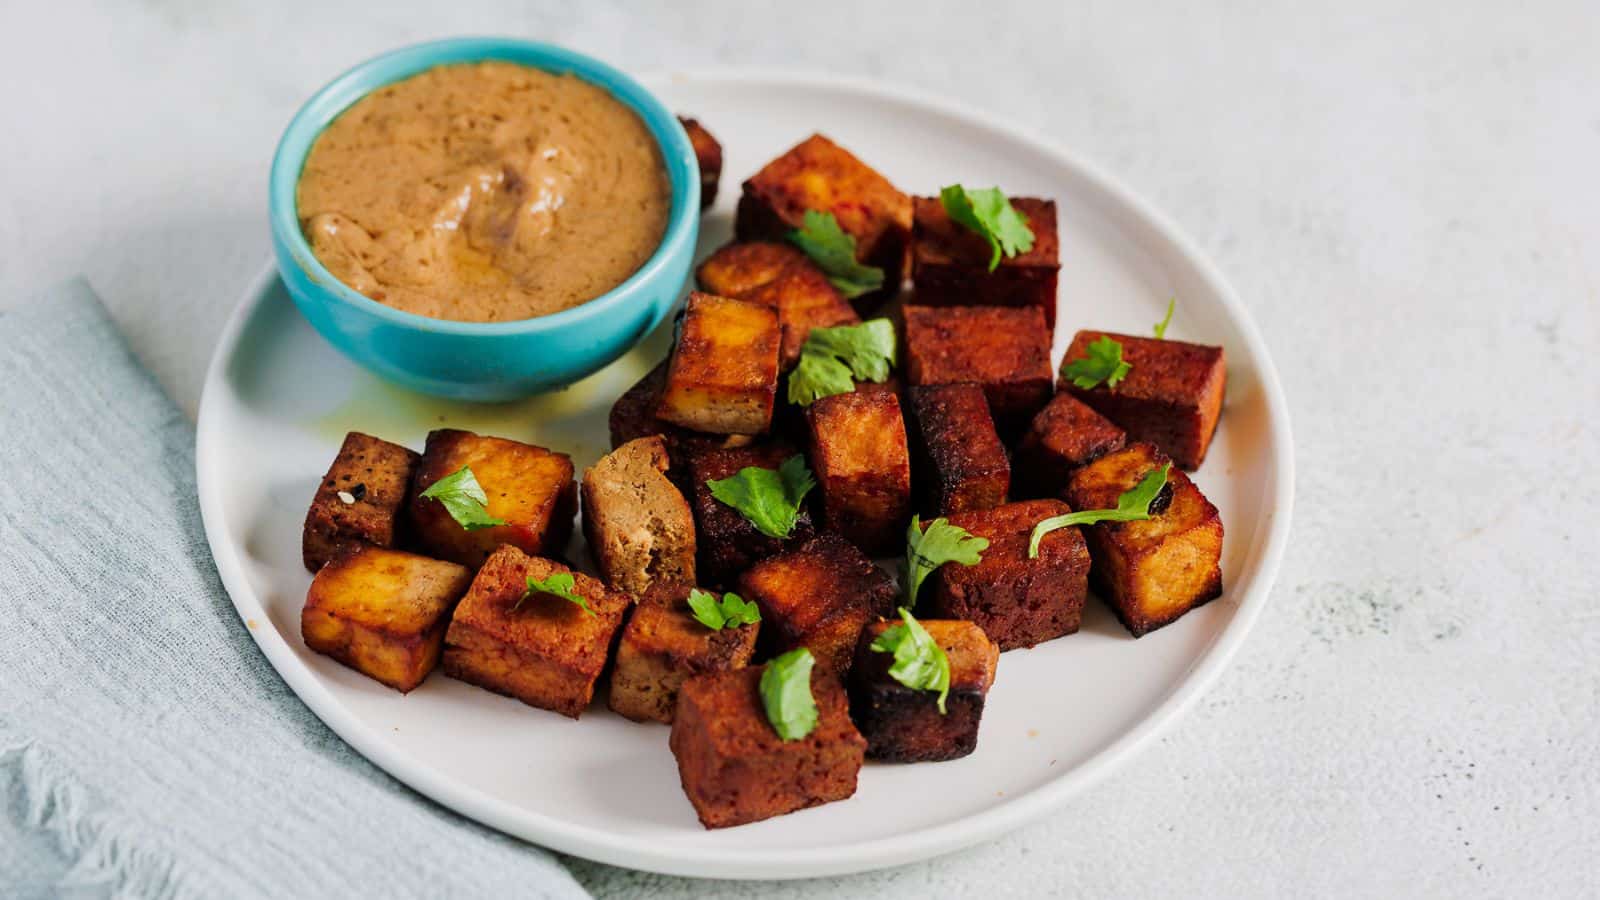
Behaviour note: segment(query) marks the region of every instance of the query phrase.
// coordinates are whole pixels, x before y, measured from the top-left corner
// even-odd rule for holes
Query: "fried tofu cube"
[[[687,484],[685,467],[688,457],[698,450],[742,446],[752,443],[753,437],[744,435],[714,435],[686,429],[660,419],[656,414],[662,390],[665,386],[668,362],[664,360],[647,373],[615,401],[610,411],[608,423],[612,450],[639,438],[658,435],[663,438],[671,464],[670,475],[681,487]]]
[[[697,569],[701,583],[720,588],[730,588],[737,583],[739,574],[756,562],[812,537],[815,531],[810,512],[802,505],[794,529],[788,538],[780,539],[763,534],[739,511],[723,503],[712,495],[707,482],[732,477],[745,467],[775,469],[799,451],[782,443],[764,443],[746,447],[699,451],[691,456],[688,465],[692,504],[697,528]]]
[[[760,667],[705,674],[688,679],[681,688],[668,743],[676,759],[683,790],[705,828],[719,828],[745,824],[850,797],[855,792],[857,777],[864,760],[865,742],[850,720],[847,695],[834,674],[819,666],[812,670],[811,690],[818,710],[818,724],[805,738],[784,742],[769,723],[759,692]]]
[[[302,560],[309,571],[316,572],[342,544],[363,543],[381,547],[394,547],[404,522],[401,512],[412,476],[421,457],[410,449],[358,432],[348,432],[338,453],[319,486],[303,523]]]
[[[849,667],[861,629],[870,619],[891,613],[898,593],[893,579],[865,556],[855,545],[836,534],[827,531],[793,549],[755,563],[740,578],[740,592],[745,599],[757,603],[762,615],[762,648],[767,655],[776,655],[803,646],[809,648],[820,666],[842,675]]]
[[[1123,446],[1126,441],[1126,432],[1069,393],[1060,391],[1035,417],[1016,448],[1015,461],[1017,493],[1019,497],[1058,497],[1065,487],[1071,471]]]
[[[1061,528],[1043,537],[1038,558],[1028,558],[1029,542],[1034,525],[1047,518],[1070,511],[1060,500],[1046,499],[1012,503],[991,509],[950,515],[949,522],[990,541],[977,565],[944,564],[929,577],[922,592],[928,618],[971,620],[1004,650],[1029,647],[1079,630],[1091,562],[1083,537],[1075,527]]]
[[[856,311],[819,268],[794,246],[772,242],[730,243],[713,253],[697,268],[697,283],[702,291],[768,306],[777,312],[782,333],[780,360],[782,369],[787,371],[797,364],[803,346],[812,329],[860,323]]]
[[[573,463],[568,455],[521,442],[452,429],[430,431],[410,495],[409,513],[415,532],[427,554],[476,568],[501,544],[511,544],[528,553],[552,555],[562,553],[570,536],[578,505]],[[487,496],[487,514],[507,524],[468,531],[458,524],[440,501],[421,495],[435,482],[458,471],[468,466]]]
[[[997,267],[990,272],[991,249],[981,236],[951,219],[939,197],[915,197],[914,218],[911,259],[913,283],[918,304],[930,306],[1036,306],[1044,313],[1047,328],[1054,332],[1059,264],[1059,244],[1055,201],[1023,197],[1010,198],[1011,205],[1027,220],[1035,240],[1030,250],[1012,257],[1002,257]]]
[[[584,534],[597,567],[609,587],[637,598],[657,581],[693,583],[695,576],[695,532],[692,512],[686,499],[667,476],[670,464],[665,441],[660,435],[637,439],[613,451],[584,473],[581,489]]]
[[[1155,443],[1184,470],[1196,470],[1204,459],[1221,414],[1226,384],[1226,361],[1223,347],[1094,331],[1077,332],[1063,359],[1063,366],[1086,357],[1088,345],[1105,336],[1122,344],[1123,360],[1132,367],[1114,389],[1103,383],[1089,389],[1079,388],[1063,376],[1060,387],[1127,431],[1130,440]]]
[[[833,214],[843,231],[855,238],[858,261],[882,269],[885,275],[884,289],[856,300],[858,309],[866,309],[897,292],[904,277],[912,223],[911,198],[897,189],[882,175],[821,134],[810,137],[771,162],[744,183],[736,214],[735,231],[738,240],[783,240],[788,232],[801,226],[807,210]]]
[[[682,427],[715,434],[759,434],[769,430],[777,391],[781,330],[776,312],[764,305],[695,292],[688,298],[657,410],[659,418]]]
[[[695,119],[679,116],[678,120],[687,133],[697,161],[700,179],[702,210],[710,208],[714,203],[717,195],[723,160],[722,147],[712,134]]]
[[[672,722],[679,689],[686,678],[703,673],[726,671],[746,667],[755,652],[759,623],[711,629],[697,620],[687,602],[692,582],[657,582],[631,612],[621,635],[611,675],[608,703],[612,710],[634,721]]]
[[[944,620],[919,620],[934,641],[946,652],[951,678],[944,714],[939,711],[937,692],[907,688],[889,674],[894,654],[871,650],[871,643],[901,620],[870,623],[861,635],[848,679],[852,718],[867,742],[867,757],[896,762],[922,762],[948,760],[967,756],[975,749],[987,693],[995,678],[1000,648],[973,622]]]
[[[870,553],[891,552],[900,542],[911,513],[911,469],[906,431],[898,397],[891,392],[875,391],[840,394],[817,399],[806,410],[811,456],[822,499],[825,524]]]
[[[1097,593],[1105,598],[1135,638],[1174,621],[1192,609],[1218,597],[1222,591],[1220,564],[1224,530],[1218,511],[1182,471],[1170,470],[1167,487],[1151,507],[1154,514],[1150,520],[1096,523],[1083,529],[1093,563],[1091,574]],[[1134,487],[1149,472],[1170,461],[1153,443],[1134,443],[1073,472],[1065,496],[1074,509],[1115,508],[1118,496]]]
[[[903,312],[907,383],[912,386],[974,382],[983,388],[999,433],[1007,437],[1018,435],[1051,397],[1050,332],[1038,307],[943,307],[905,306]]]
[[[1010,486],[1010,464],[994,424],[983,389],[974,383],[914,387],[909,390],[911,443],[915,451],[917,481],[924,488],[921,503],[924,514],[930,517],[998,506],[1006,502]]]
[[[352,542],[340,547],[314,577],[302,611],[301,632],[308,647],[403,693],[419,686],[438,663],[451,613],[473,579],[465,567],[400,551]]]
[[[627,595],[607,589],[600,581],[551,560],[529,556],[512,545],[503,545],[483,564],[460,603],[446,633],[442,662],[445,674],[534,706],[577,719],[591,701],[595,684],[605,666],[614,637],[632,600]],[[529,578],[543,582],[555,573],[570,573],[574,581],[572,592],[588,601],[589,612],[565,598],[528,592]]]

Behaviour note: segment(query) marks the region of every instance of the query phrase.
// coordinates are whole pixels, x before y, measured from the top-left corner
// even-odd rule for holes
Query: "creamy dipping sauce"
[[[502,61],[442,66],[376,90],[344,111],[315,141],[301,173],[296,197],[301,227],[317,258],[341,281],[366,296],[395,308],[435,318],[479,322],[519,320],[552,313],[589,301],[622,283],[652,256],[666,229],[672,189],[658,146],[642,119],[603,89],[577,78]]]

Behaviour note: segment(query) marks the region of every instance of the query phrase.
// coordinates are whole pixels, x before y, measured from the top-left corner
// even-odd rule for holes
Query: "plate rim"
[[[1277,369],[1252,316],[1217,267],[1175,223],[1115,177],[1022,124],[919,89],[858,78],[787,69],[736,66],[648,72],[635,76],[648,86],[682,81],[725,82],[848,92],[870,101],[913,107],[1013,141],[1067,169],[1123,207],[1174,248],[1219,299],[1250,352],[1267,408],[1276,478],[1262,502],[1267,520],[1245,557],[1244,589],[1230,597],[1238,608],[1179,683],[1148,715],[1104,745],[1086,760],[1033,790],[962,819],[838,848],[783,850],[660,850],[644,838],[617,835],[521,808],[441,775],[394,746],[346,710],[309,667],[305,666],[276,628],[248,627],[251,619],[269,620],[265,609],[249,582],[237,549],[228,538],[217,466],[217,408],[228,363],[236,354],[239,337],[279,271],[271,260],[253,280],[222,330],[205,373],[196,425],[197,492],[206,537],[221,580],[241,621],[279,676],[314,714],[362,756],[411,789],[479,823],[546,848],[603,863],[677,876],[776,880],[850,874],[923,860],[984,842],[1040,819],[1141,751],[1180,718],[1210,688],[1245,641],[1267,603],[1286,548],[1291,523],[1295,480],[1293,443],[1288,408]]]

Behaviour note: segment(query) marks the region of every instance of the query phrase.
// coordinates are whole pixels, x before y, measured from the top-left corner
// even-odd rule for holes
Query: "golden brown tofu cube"
[[[606,663],[615,633],[632,601],[626,595],[607,589],[600,581],[551,560],[528,556],[512,545],[502,545],[480,568],[447,629],[442,664],[447,675],[541,708],[577,718],[590,703],[596,682]],[[572,592],[586,600],[592,614],[565,598],[539,593],[529,595],[528,579],[544,581],[555,573],[570,573],[575,581]]]
[[[345,438],[339,452],[320,484],[305,519],[302,544],[303,560],[308,570],[316,572],[342,544],[365,543],[380,547],[394,547],[403,522],[401,514],[409,484],[420,456],[410,449],[358,432],[349,432]]]
[[[1008,438],[1019,434],[1051,397],[1050,332],[1038,307],[945,307],[905,306],[903,312],[907,382],[912,386],[974,382],[983,388],[999,433]]]
[[[1035,240],[1030,250],[1012,257],[1002,257],[997,267],[990,272],[991,249],[986,241],[975,232],[951,220],[939,197],[915,197],[914,222],[912,245],[912,276],[917,304],[931,306],[1037,306],[1045,315],[1046,327],[1054,332],[1059,254],[1055,203],[1051,200],[1022,197],[1010,198],[1011,205],[1027,220]]]
[[[922,485],[924,514],[931,517],[1004,504],[1010,488],[1010,462],[997,432],[982,387],[971,383],[912,387],[908,393],[911,411],[909,432],[916,459],[916,481]]]
[[[702,263],[697,271],[697,280],[701,291],[765,305],[777,311],[782,332],[781,368],[788,371],[798,362],[802,348],[812,329],[859,323],[860,319],[851,305],[818,268],[802,253],[791,245],[772,242],[730,243],[716,251]]]
[[[1135,638],[1177,620],[1182,614],[1221,595],[1222,589],[1220,566],[1224,529],[1217,510],[1183,472],[1175,468],[1169,472],[1168,487],[1152,506],[1157,513],[1148,520],[1098,523],[1083,529],[1093,561],[1092,578],[1097,592],[1106,599]],[[1133,488],[1147,473],[1170,461],[1154,444],[1136,442],[1073,472],[1065,496],[1075,510],[1115,508],[1118,496]]]
[[[825,524],[870,553],[890,552],[899,546],[911,513],[911,472],[906,432],[898,398],[892,393],[879,391],[839,394],[818,399],[806,409],[812,461],[822,498]]]
[[[626,444],[606,456],[585,472],[582,484],[583,527],[587,542],[601,575],[611,588],[638,597],[657,581],[694,582],[696,542],[692,511],[683,495],[666,475],[670,465],[664,438],[652,435]]]
[[[1220,417],[1226,386],[1226,364],[1224,348],[1097,331],[1078,331],[1063,358],[1063,366],[1086,357],[1088,345],[1105,336],[1122,344],[1123,361],[1131,365],[1126,377],[1112,389],[1103,382],[1090,389],[1079,388],[1063,376],[1060,387],[1127,431],[1131,441],[1146,441],[1156,444],[1184,469],[1192,471],[1202,463]]]
[[[703,127],[696,119],[679,116],[679,122],[684,128],[689,138],[697,161],[700,178],[701,194],[701,210],[707,209],[713,205],[717,195],[723,160],[721,145],[708,130]]]
[[[634,607],[622,631],[611,676],[608,702],[611,710],[636,721],[672,722],[679,689],[686,679],[698,674],[731,670],[747,666],[755,651],[759,623],[729,626],[714,631],[696,619],[687,602],[691,584],[660,582]]]
[[[891,612],[898,593],[892,578],[868,559],[855,545],[833,533],[823,533],[791,550],[755,563],[739,580],[742,597],[757,604],[762,613],[762,647],[771,656],[804,646],[809,648],[820,666],[842,675],[848,669],[861,628],[871,619]]]
[[[769,430],[777,388],[781,331],[776,313],[768,306],[693,292],[687,302],[656,414],[663,420],[693,430],[717,434],[759,434]]]
[[[785,460],[800,452],[789,445],[779,443],[764,443],[745,447],[697,451],[688,462],[691,498],[697,529],[697,569],[701,583],[720,588],[731,587],[737,583],[739,574],[754,563],[810,538],[816,532],[806,505],[801,506],[795,527],[788,538],[782,539],[763,534],[739,511],[723,503],[712,495],[707,482],[731,477],[747,466],[777,470]]]
[[[784,742],[768,721],[759,692],[762,667],[699,675],[687,680],[681,689],[668,743],[678,763],[681,784],[701,823],[707,828],[734,827],[852,796],[864,758],[865,742],[851,721],[845,692],[835,675],[819,666],[812,670],[812,691],[818,711],[818,724],[805,738]]]
[[[1017,447],[1015,458],[1017,497],[1058,497],[1065,486],[1071,471],[1123,446],[1127,440],[1125,431],[1067,392],[1059,392],[1035,417]]]
[[[1070,511],[1064,502],[1048,499],[1021,502],[949,516],[949,522],[990,541],[977,565],[944,564],[929,578],[923,589],[923,603],[930,618],[972,620],[1004,650],[1028,647],[1078,630],[1087,593],[1090,557],[1082,535],[1073,527],[1058,529],[1043,537],[1038,558],[1029,558],[1028,548],[1032,530],[1041,520]]]
[[[451,613],[472,579],[471,571],[459,565],[371,545],[353,543],[342,546],[314,577],[301,616],[302,635],[308,647],[399,691],[408,692],[419,685],[437,665]]]
[[[781,241],[792,230],[800,227],[808,209],[833,214],[843,231],[855,237],[857,260],[885,271],[884,289],[856,301],[860,310],[896,293],[904,276],[912,222],[911,198],[894,187],[885,177],[821,134],[812,136],[768,164],[743,184],[734,230],[740,241],[764,240]]]
[[[950,669],[949,691],[944,712],[939,712],[937,692],[908,688],[889,675],[894,653],[871,650],[871,643],[901,620],[870,623],[861,635],[849,679],[852,718],[868,743],[867,757],[896,762],[922,762],[954,759],[968,755],[975,749],[987,692],[994,682],[1000,649],[974,622],[937,620],[920,621],[932,639],[946,652]]]
[[[476,568],[501,544],[510,544],[530,554],[560,555],[569,540],[577,505],[574,467],[568,455],[525,443],[453,429],[430,431],[410,496],[410,518],[420,542],[430,555]],[[488,498],[487,514],[507,524],[468,531],[459,524],[440,501],[421,495],[435,482],[465,467],[469,467]]]

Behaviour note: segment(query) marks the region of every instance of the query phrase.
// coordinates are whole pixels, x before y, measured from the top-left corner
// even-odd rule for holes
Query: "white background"
[[[1164,740],[1049,820],[987,846],[924,864],[856,877],[765,886],[666,879],[573,861],[578,877],[600,896],[1201,895],[1591,895],[1600,890],[1600,488],[1600,10],[1583,3],[1123,4],[622,3],[433,2],[216,4],[194,1],[0,3],[0,308],[69,275],[86,274],[162,383],[192,413],[214,338],[240,291],[268,257],[264,180],[274,141],[299,103],[331,76],[372,53],[431,36],[502,33],[567,43],[634,71],[736,64],[812,69],[905,84],[991,108],[1100,163],[1172,215],[1227,272],[1272,347],[1293,408],[1299,477],[1294,534],[1271,608],[1220,685]]]

